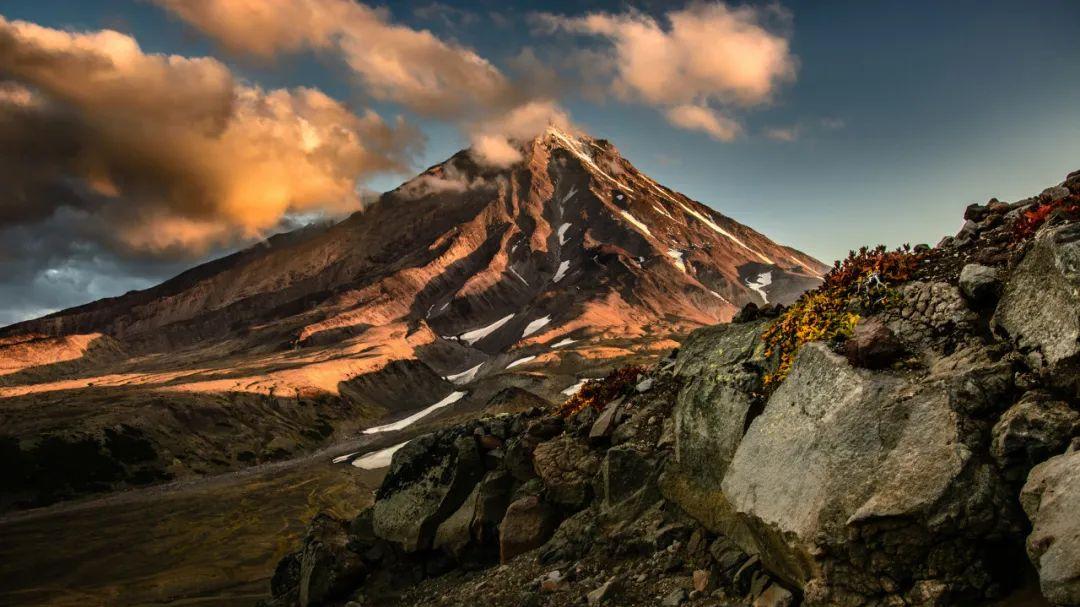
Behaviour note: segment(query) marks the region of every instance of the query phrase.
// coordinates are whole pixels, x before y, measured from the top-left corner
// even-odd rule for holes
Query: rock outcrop
[[[1027,541],[1028,555],[1039,570],[1041,590],[1044,596],[1056,605],[1076,605],[1080,604],[1080,511],[1080,450],[1046,460],[1033,470],[1021,494],[1021,502],[1032,522],[1033,529]]]
[[[483,420],[416,439],[397,453],[374,507],[352,523],[346,547],[366,556],[358,568],[353,557],[312,539],[282,562],[273,586],[276,605],[292,604],[322,587],[321,596],[340,596],[337,585],[303,580],[359,579],[349,599],[360,605],[718,605],[837,607],[943,607],[951,605],[1019,605],[1012,595],[1031,578],[1046,601],[1061,607],[1080,605],[1080,407],[1077,400],[1078,321],[1080,173],[1034,200],[969,207],[962,232],[933,249],[862,251],[826,279],[825,286],[788,310],[747,306],[731,324],[699,329],[686,338],[677,354],[646,370],[628,368],[585,388],[559,411]],[[385,579],[408,580],[409,588],[387,592]],[[777,339],[775,327],[790,327],[800,339]]]

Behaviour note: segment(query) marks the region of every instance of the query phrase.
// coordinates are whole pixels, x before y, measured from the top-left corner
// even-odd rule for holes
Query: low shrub
[[[913,252],[908,244],[891,252],[884,245],[872,249],[864,247],[857,252],[851,251],[845,260],[836,262],[819,287],[805,293],[784,312],[763,334],[767,347],[766,355],[778,357],[776,370],[764,377],[766,391],[772,391],[787,375],[799,348],[805,343],[821,340],[838,342],[848,338],[861,317],[892,305],[896,298],[895,288],[913,277],[918,264],[925,254]]]
[[[589,407],[600,410],[609,402],[622,395],[630,393],[638,382],[638,378],[647,371],[641,366],[630,365],[615,369],[602,379],[587,381],[576,394],[563,403],[559,411],[565,418]]]

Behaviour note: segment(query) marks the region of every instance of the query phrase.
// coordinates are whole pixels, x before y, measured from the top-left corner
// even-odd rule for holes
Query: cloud
[[[720,140],[730,140],[732,118],[717,113],[716,107],[747,108],[770,102],[782,85],[795,80],[798,62],[791,51],[788,37],[782,30],[791,17],[777,9],[765,9],[746,6],[731,8],[721,2],[691,4],[687,7],[667,12],[661,20],[636,10],[618,14],[598,12],[576,18],[543,13],[535,15],[534,21],[543,30],[554,33],[560,31],[597,38],[610,45],[603,60],[610,74],[610,88],[622,98],[664,108],[669,120],[683,128],[697,128]]]
[[[342,213],[359,207],[356,181],[380,172],[405,170],[419,141],[417,133],[403,123],[388,124],[372,111],[356,114],[318,90],[306,88],[269,90],[237,81],[227,67],[215,59],[145,53],[132,37],[110,30],[80,33],[58,30],[0,17],[0,73],[7,79],[0,89],[0,145],[11,152],[0,157],[0,173],[8,193],[0,201],[0,227],[45,220],[64,207],[86,214],[82,236],[134,254],[200,255],[209,250],[258,237],[275,228],[288,214],[316,211]]]
[[[771,127],[764,130],[764,136],[774,141],[787,142],[793,142],[799,139],[801,130],[797,125],[789,127]]]
[[[521,159],[516,142],[539,134],[549,122],[565,120],[565,112],[551,99],[562,90],[556,72],[538,61],[531,49],[525,49],[509,63],[517,78],[509,76],[469,48],[442,40],[428,30],[419,30],[392,23],[388,13],[351,0],[153,0],[233,51],[263,57],[308,50],[338,54],[359,80],[366,92],[376,99],[399,103],[419,114],[454,121],[469,138],[478,161],[501,167]],[[476,16],[436,3],[419,9],[420,18],[460,20]]]
[[[741,128],[738,122],[707,107],[694,105],[681,105],[667,109],[665,116],[670,123],[680,128],[691,130],[702,131],[715,140],[729,142],[737,138],[741,132]]]
[[[309,50],[337,52],[359,79],[367,92],[378,100],[396,102],[423,114],[445,118],[462,116],[516,105],[521,101],[518,90],[501,71],[470,49],[443,41],[430,32],[390,23],[388,13],[351,0],[153,0],[185,21],[221,42],[227,49],[266,58],[279,54]]]
[[[489,166],[504,167],[511,165],[521,160],[520,143],[529,139],[542,132],[550,125],[563,129],[570,128],[570,117],[552,100],[529,102],[493,119],[475,124],[472,128],[472,155],[480,162]]]

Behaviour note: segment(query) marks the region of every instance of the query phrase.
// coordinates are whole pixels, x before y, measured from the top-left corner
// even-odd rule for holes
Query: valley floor
[[[323,510],[348,519],[369,504],[385,470],[371,471],[329,463],[334,452],[357,448],[355,442],[308,457],[249,469],[242,472],[120,493],[105,497],[12,514],[0,518],[0,605],[252,605],[269,594],[269,579],[276,563],[303,535],[308,519]]]

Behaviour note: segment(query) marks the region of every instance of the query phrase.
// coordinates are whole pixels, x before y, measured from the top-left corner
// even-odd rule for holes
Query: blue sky
[[[1022,198],[1058,182],[1080,164],[1080,2],[1064,0],[988,1],[892,2],[791,1],[780,3],[790,18],[784,27],[798,68],[795,80],[779,85],[769,101],[735,110],[744,132],[734,141],[716,141],[705,134],[674,128],[655,107],[612,95],[600,100],[567,91],[558,98],[574,122],[592,135],[612,140],[624,155],[652,177],[774,238],[828,262],[863,244],[933,243],[959,228],[963,206],[995,196],[1007,201]],[[391,102],[374,102],[338,60],[307,52],[261,60],[229,53],[208,36],[149,2],[114,0],[76,3],[64,0],[7,0],[0,8],[0,15],[59,29],[92,30],[111,28],[134,36],[145,51],[217,57],[241,77],[265,87],[312,86],[355,107],[371,107],[386,118],[402,114],[425,135],[424,151],[413,159],[415,168],[433,165],[469,143],[455,123],[415,114]],[[385,4],[392,22],[434,32],[439,38],[467,46],[502,69],[525,47],[534,48],[542,59],[559,62],[565,37],[538,34],[530,17],[536,2],[402,2]],[[675,3],[545,2],[544,11],[573,17],[593,10],[618,15],[632,6],[660,19]],[[110,289],[143,286],[190,262],[172,260],[121,276],[103,276],[82,298],[112,295]],[[7,312],[6,321],[75,301],[56,301]],[[383,191],[399,183],[403,175],[380,175],[367,184]],[[783,129],[793,140],[781,142],[765,135]]]

